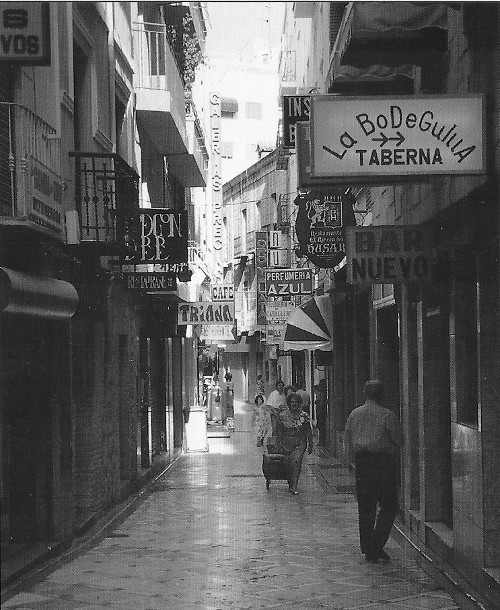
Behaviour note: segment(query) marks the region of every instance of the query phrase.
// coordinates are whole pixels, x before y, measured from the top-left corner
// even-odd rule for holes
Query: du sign
[[[424,176],[440,174],[479,174],[485,172],[484,125],[484,100],[482,95],[444,96],[418,96],[358,98],[327,95],[311,97],[311,132],[312,176],[317,178],[326,177],[349,179],[354,185],[357,178],[364,179],[371,178],[375,179],[406,176],[408,180]]]

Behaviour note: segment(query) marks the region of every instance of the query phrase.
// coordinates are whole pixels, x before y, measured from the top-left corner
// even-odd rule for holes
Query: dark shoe
[[[382,549],[382,550],[379,551],[377,555],[378,559],[384,562],[389,562],[390,560],[391,559],[389,554]]]
[[[365,555],[366,561],[370,562],[371,563],[378,563],[378,556],[373,554],[367,553]]]

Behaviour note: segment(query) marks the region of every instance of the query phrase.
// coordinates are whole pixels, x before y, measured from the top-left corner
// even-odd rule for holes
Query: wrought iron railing
[[[57,134],[56,129],[27,107],[19,104],[0,102],[0,216],[30,221],[62,237],[63,217],[62,203],[64,183],[61,173],[61,141]]]
[[[69,155],[75,158],[75,201],[80,221],[80,242],[89,242],[101,246],[101,251],[106,254],[113,254],[118,252],[131,253],[136,252],[139,241],[139,175],[118,154],[110,153],[73,152]]]

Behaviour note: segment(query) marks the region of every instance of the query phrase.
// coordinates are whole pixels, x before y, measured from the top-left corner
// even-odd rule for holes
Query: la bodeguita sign
[[[485,172],[484,123],[484,99],[482,95],[446,96],[404,96],[395,98],[386,96],[361,98],[324,95],[311,97],[311,131],[312,175],[317,178],[326,177],[354,180],[371,177],[375,179],[406,176],[409,180],[417,176],[461,174],[480,174]]]
[[[428,228],[417,225],[405,226],[374,226],[364,227],[358,226],[346,227],[347,282],[353,284],[388,283],[403,283],[413,281],[423,281],[431,278],[433,256],[432,247],[432,235]]]

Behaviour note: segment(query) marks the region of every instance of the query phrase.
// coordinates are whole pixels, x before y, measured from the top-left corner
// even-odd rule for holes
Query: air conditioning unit
[[[65,221],[66,243],[69,245],[76,245],[80,243],[80,225],[78,212],[75,210],[65,211]]]

